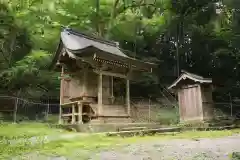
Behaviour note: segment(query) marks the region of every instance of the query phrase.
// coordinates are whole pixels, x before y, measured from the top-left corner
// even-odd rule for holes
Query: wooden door
[[[190,120],[201,120],[202,118],[202,112],[201,97],[200,86],[198,85],[190,85],[182,87],[182,88],[179,94],[180,106],[180,112],[181,120],[187,121]]]

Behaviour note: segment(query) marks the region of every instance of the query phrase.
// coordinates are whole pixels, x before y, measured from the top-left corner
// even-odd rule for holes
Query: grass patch
[[[51,128],[47,124],[35,123],[26,123],[22,124],[0,124],[0,159],[8,159],[11,157],[26,155],[29,153],[34,153],[38,152],[37,154],[49,156],[64,156],[71,159],[79,159],[77,160],[87,159],[88,156],[98,151],[103,149],[116,148],[123,145],[142,142],[147,141],[166,140],[175,139],[181,139],[214,138],[222,137],[226,136],[230,136],[234,134],[240,134],[240,129],[229,130],[215,131],[190,131],[178,133],[169,133],[159,134],[152,136],[138,136],[122,138],[123,137],[108,137],[103,134],[80,134],[76,137],[67,139],[62,139],[46,143],[42,139],[38,139],[38,143],[33,144],[29,141],[24,141],[20,143],[14,144],[10,144],[7,140],[11,139],[28,138],[35,136],[40,137],[44,135],[65,135],[66,131],[62,131],[61,129]]]
[[[108,137],[102,134],[92,134],[79,136],[75,138],[62,140],[53,141],[48,143],[40,143],[37,145],[32,145],[26,142],[18,145],[11,145],[1,144],[5,146],[0,146],[0,159],[7,158],[23,154],[30,153],[39,152],[37,153],[41,155],[52,156],[64,156],[71,159],[80,159],[78,160],[86,159],[92,154],[104,149],[115,148],[125,145],[130,144],[144,142],[160,140],[181,139],[185,138],[186,139],[209,138],[217,138],[226,136],[230,136],[234,134],[240,134],[240,129],[235,130],[215,131],[191,131],[179,133],[160,134],[153,136],[144,136],[142,137],[138,136],[125,138],[117,137]]]
[[[64,132],[64,131],[60,129],[52,128],[47,124],[39,123],[24,123],[18,124],[2,123],[4,124],[0,124],[0,139],[8,139],[25,138],[30,137],[47,135],[51,134],[55,134],[59,133]]]

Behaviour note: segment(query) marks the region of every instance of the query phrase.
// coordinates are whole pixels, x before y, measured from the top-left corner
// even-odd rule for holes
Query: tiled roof
[[[136,68],[141,70],[143,69],[147,69],[151,70],[157,66],[156,64],[138,60],[134,58],[127,56],[125,51],[119,47],[117,42],[106,40],[102,38],[87,34],[80,32],[74,30],[69,28],[64,28],[61,33],[61,37],[59,45],[53,59],[53,61],[50,67],[51,68],[54,66],[58,59],[62,49],[66,50],[67,51],[63,53],[67,53],[71,58],[71,56],[76,57],[93,56],[93,58],[96,53],[98,58],[102,58],[106,60],[113,61],[118,61],[124,64],[123,66],[127,65],[128,66],[130,65]]]

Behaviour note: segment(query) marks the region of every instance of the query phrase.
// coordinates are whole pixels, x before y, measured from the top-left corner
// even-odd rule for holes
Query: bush
[[[240,152],[233,152],[231,156],[232,160],[240,160]]]

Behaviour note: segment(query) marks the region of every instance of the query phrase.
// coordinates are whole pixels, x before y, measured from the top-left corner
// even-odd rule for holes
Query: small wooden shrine
[[[175,90],[178,94],[179,107],[180,117],[180,121],[202,121],[209,120],[212,118],[213,114],[213,110],[212,91],[212,80],[201,76],[184,71],[182,71],[182,73],[178,79],[167,89],[170,89]]]
[[[60,107],[59,112],[59,123],[69,122],[73,124],[91,123],[98,122],[96,123],[120,122],[131,121],[130,85],[129,79],[134,78],[134,73],[141,72],[152,72],[152,68],[155,66],[154,64],[137,60],[126,55],[123,50],[119,48],[118,43],[106,40],[75,31],[73,29],[65,28],[61,33],[61,39],[53,60],[52,67],[61,71]],[[123,99],[123,103],[120,103],[120,98],[114,95],[114,79],[119,78],[125,80],[126,87],[125,91],[125,95]]]

